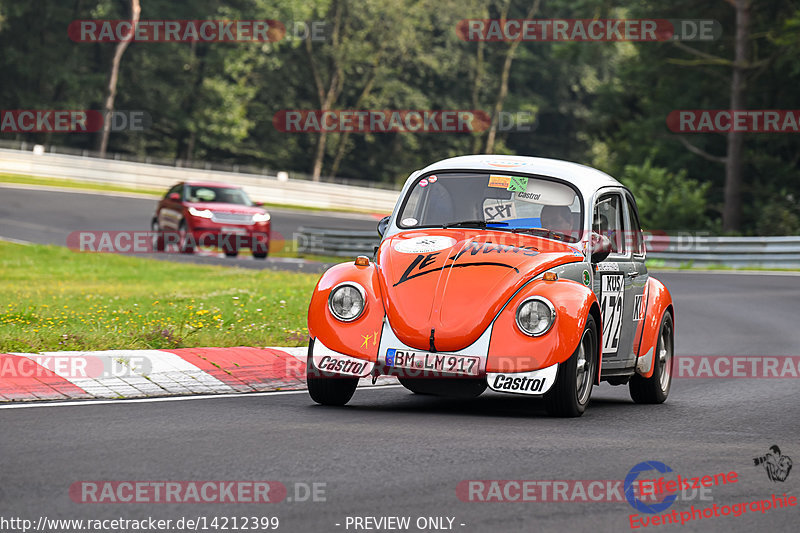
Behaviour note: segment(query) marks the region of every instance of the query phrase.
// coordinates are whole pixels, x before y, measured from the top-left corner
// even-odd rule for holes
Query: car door
[[[161,201],[158,216],[158,223],[160,228],[165,231],[177,231],[181,219],[183,215],[183,184],[178,184],[169,189],[165,196]],[[175,200],[170,197],[174,194],[177,194],[179,199]]]
[[[631,251],[633,267],[635,273],[632,277],[631,287],[633,292],[634,301],[632,309],[633,313],[632,317],[634,333],[633,351],[637,354],[641,338],[646,310],[646,289],[649,276],[646,266],[646,251],[637,208],[635,201],[630,193],[626,191],[625,198],[627,209],[627,230],[625,234],[628,246]]]
[[[602,319],[602,352],[604,372],[627,368],[634,365],[633,345],[635,332],[632,326],[634,313],[635,295],[638,285],[639,272],[634,262],[632,251],[626,238],[627,216],[625,198],[625,191],[620,188],[603,189],[597,194],[593,209],[593,231],[608,237],[611,242],[612,250],[607,258],[596,265],[593,288],[600,303]]]

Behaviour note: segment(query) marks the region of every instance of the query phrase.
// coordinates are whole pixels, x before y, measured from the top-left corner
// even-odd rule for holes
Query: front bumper
[[[308,375],[319,375],[363,378],[369,376],[390,375],[409,378],[454,379],[480,379],[485,381],[489,389],[497,392],[533,396],[540,396],[548,392],[555,382],[558,370],[558,363],[545,368],[521,372],[486,372],[486,355],[480,357],[477,375],[462,375],[411,367],[399,368],[391,364],[392,360],[386,355],[400,349],[409,352],[425,353],[419,350],[403,346],[396,338],[387,340],[393,347],[384,348],[384,339],[382,338],[377,362],[369,361],[332,350],[326,346],[318,338],[312,341],[308,364]],[[455,353],[440,353],[443,357],[454,356],[461,356],[478,353],[472,350],[482,341],[479,339],[476,343],[462,351]]]

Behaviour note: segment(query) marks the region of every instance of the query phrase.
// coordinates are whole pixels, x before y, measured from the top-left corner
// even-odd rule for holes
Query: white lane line
[[[35,242],[29,241],[0,236],[0,241],[23,245],[29,245],[36,244]]]
[[[115,404],[146,403],[152,403],[178,401],[251,397],[278,395],[307,394],[307,389],[300,390],[245,393],[214,394],[206,395],[162,397],[154,398],[142,398],[111,400],[89,400],[54,402],[39,402],[4,404],[0,404],[0,410],[5,409],[39,408],[52,407],[81,406],[91,406]],[[396,385],[380,385],[359,387],[356,391],[371,390],[377,390],[391,388],[399,388],[404,386],[398,384]]]

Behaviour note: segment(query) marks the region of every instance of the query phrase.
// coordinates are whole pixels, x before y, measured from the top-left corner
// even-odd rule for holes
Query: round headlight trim
[[[358,284],[354,282],[344,282],[335,286],[330,292],[328,300],[328,308],[332,315],[338,320],[344,322],[352,322],[362,315],[366,306],[366,299],[365,290]],[[355,290],[360,299],[360,307],[356,313],[343,313],[341,307],[343,302],[336,302],[334,301],[340,293],[343,298],[352,298],[353,294],[349,290],[347,295],[343,291],[349,288]]]
[[[556,317],[556,312],[552,303],[546,298],[539,296],[532,296],[525,299],[517,308],[515,316],[515,321],[520,331],[529,336],[536,337],[543,335],[551,329]],[[547,308],[547,313],[541,315],[538,321],[540,323],[545,318],[549,318],[546,326],[542,329],[537,330],[537,328],[531,329],[525,326],[521,320],[521,315],[525,312],[528,305],[533,305],[535,301],[542,304]]]

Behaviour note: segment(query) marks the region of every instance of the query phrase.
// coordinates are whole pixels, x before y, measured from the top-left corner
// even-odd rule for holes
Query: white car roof
[[[585,199],[589,199],[600,187],[617,186],[624,186],[610,175],[596,169],[576,163],[553,159],[523,156],[484,155],[461,156],[445,159],[432,164],[419,171],[413,173],[406,182],[404,190],[422,173],[450,170],[475,170],[500,173],[506,172],[510,173],[519,172],[527,174],[535,174],[563,179],[577,187]]]

